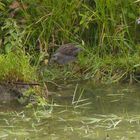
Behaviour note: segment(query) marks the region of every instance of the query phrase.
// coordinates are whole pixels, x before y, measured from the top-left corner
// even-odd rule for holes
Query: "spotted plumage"
[[[79,52],[82,50],[81,48],[74,44],[68,43],[70,44],[65,44],[60,46],[52,56],[50,60],[50,63],[55,62],[62,65],[75,61]]]

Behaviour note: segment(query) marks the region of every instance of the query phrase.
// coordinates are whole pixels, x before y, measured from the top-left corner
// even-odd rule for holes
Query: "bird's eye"
[[[52,58],[53,60],[57,60],[57,55],[53,55]]]

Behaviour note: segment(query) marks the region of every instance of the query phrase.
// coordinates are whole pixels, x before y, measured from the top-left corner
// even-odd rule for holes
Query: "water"
[[[77,84],[76,83],[65,85],[64,88],[59,89],[57,88],[50,88],[50,91],[52,91],[52,95],[49,100],[53,102],[53,106],[46,109],[40,108],[30,108],[28,109],[20,107],[13,108],[5,107],[0,106],[0,139],[5,140],[11,140],[15,139],[26,140],[73,140],[133,140],[140,140],[140,133],[139,135],[140,127],[140,86],[136,84],[134,85],[103,85],[96,85],[89,81],[89,82]]]

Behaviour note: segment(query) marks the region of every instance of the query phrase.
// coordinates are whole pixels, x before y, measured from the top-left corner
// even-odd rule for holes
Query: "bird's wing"
[[[82,49],[78,47],[77,48],[75,44],[67,44],[63,45],[59,48],[57,49],[56,53],[59,52],[62,54],[66,55],[70,55],[75,56],[79,53],[78,52],[82,51],[80,50]]]

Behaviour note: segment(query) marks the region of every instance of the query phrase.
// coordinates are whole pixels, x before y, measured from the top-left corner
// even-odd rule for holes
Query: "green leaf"
[[[7,43],[5,46],[5,52],[7,53],[11,52],[12,48],[12,47],[11,43]]]
[[[5,8],[5,3],[4,5],[1,1],[0,3],[0,10],[3,10],[4,12]]]

